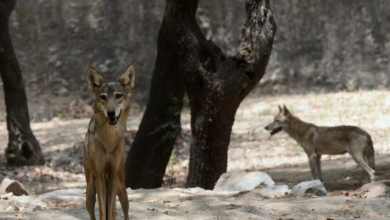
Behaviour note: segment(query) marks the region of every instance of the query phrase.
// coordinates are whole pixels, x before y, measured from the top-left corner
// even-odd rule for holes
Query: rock
[[[256,171],[252,172],[239,172],[225,173],[221,175],[214,188],[215,191],[244,191],[251,190],[257,187],[264,186],[273,186],[274,182],[268,174],[262,172]]]
[[[7,194],[0,195],[0,199],[7,200],[13,197],[13,193],[11,192],[9,193],[5,193]]]
[[[35,196],[26,196],[22,195],[24,196],[14,197],[13,196],[13,200],[22,206],[25,211],[36,211],[44,209],[47,209],[47,203],[44,202]]]
[[[46,207],[38,205],[37,205],[31,210],[34,211],[39,211],[47,209]]]
[[[203,188],[199,187],[193,187],[195,188],[191,188],[187,189],[194,193],[197,193],[205,191]]]
[[[65,189],[53,191],[42,194],[40,195],[48,195],[52,196],[61,195],[79,195],[85,193],[85,189],[71,188],[69,189]]]
[[[327,192],[320,180],[311,180],[313,181],[308,181],[300,183],[294,186],[291,192],[292,195],[296,195],[313,194],[319,196],[323,196],[327,195]]]
[[[366,198],[385,197],[389,197],[390,195],[390,188],[382,183],[378,182],[372,182],[364,185],[360,188],[358,189],[354,192],[350,193],[350,195],[360,195],[360,197]]]
[[[9,178],[4,178],[0,186],[0,194],[3,194],[12,192],[14,196],[28,195],[28,193],[24,187],[21,183],[15,180],[7,179]]]
[[[41,200],[37,198],[28,198],[26,202],[24,203],[29,206],[33,206],[37,207],[35,206],[45,207],[45,208],[47,207],[47,203],[46,203]]]
[[[61,155],[60,155],[53,157],[53,158],[51,162],[51,166],[55,168],[61,167],[64,166],[69,166],[72,162],[74,159],[68,155],[64,154]]]
[[[3,209],[7,211],[14,211],[18,212],[22,210],[24,209],[22,208],[24,208],[22,204],[15,200],[13,200],[9,202]]]
[[[262,189],[260,193],[264,196],[271,197],[280,197],[286,195],[284,194],[289,194],[291,190],[290,191],[287,185],[273,185],[275,186],[270,186]]]

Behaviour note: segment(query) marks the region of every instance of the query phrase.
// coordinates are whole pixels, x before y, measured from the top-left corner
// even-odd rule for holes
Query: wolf
[[[91,67],[88,68],[87,77],[90,90],[94,93],[93,106],[94,113],[89,124],[85,139],[84,156],[84,162],[85,176],[87,184],[86,197],[86,207],[91,220],[95,220],[94,208],[96,201],[96,193],[98,198],[100,220],[111,220],[115,219],[115,208],[116,196],[117,194],[124,214],[124,220],[129,220],[129,204],[127,192],[125,186],[125,144],[124,133],[126,128],[126,124],[131,105],[130,92],[134,85],[135,72],[133,66],[129,65],[117,82],[105,82],[102,76],[98,74],[96,70]]]
[[[367,132],[360,128],[355,126],[339,126],[331,127],[317,126],[313,124],[304,122],[297,117],[291,114],[286,106],[279,106],[279,112],[275,117],[273,122],[265,127],[266,130],[270,131],[271,136],[281,131],[285,132],[292,138],[299,143],[307,155],[309,160],[310,167],[313,178],[322,181],[321,166],[320,162],[322,154],[335,155],[349,153],[355,161],[368,175],[370,182],[375,181],[375,163],[373,143],[371,137]]]

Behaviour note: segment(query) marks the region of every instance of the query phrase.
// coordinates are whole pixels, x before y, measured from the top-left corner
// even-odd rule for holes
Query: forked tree
[[[246,0],[246,20],[240,37],[236,55],[228,58],[211,40],[207,40],[197,24],[195,15],[198,5],[198,0],[167,0],[164,19],[160,30],[158,44],[158,55],[153,76],[151,95],[146,112],[127,160],[126,185],[135,188],[151,188],[161,186],[162,178],[171,153],[176,133],[172,135],[169,143],[165,145],[161,143],[163,137],[180,125],[179,114],[168,111],[174,104],[170,103],[171,98],[178,98],[178,110],[182,105],[182,84],[190,100],[192,141],[190,147],[190,161],[186,187],[201,187],[207,189],[213,189],[214,185],[222,173],[226,172],[227,164],[228,148],[236,111],[242,101],[263,76],[271,53],[276,27],[268,0]],[[153,176],[158,180],[154,186],[150,181]]]
[[[8,133],[8,145],[5,154],[8,164],[13,166],[18,165],[44,165],[44,159],[38,142],[33,134],[31,129],[25,90],[20,68],[14,52],[9,30],[9,17],[13,10],[16,4],[16,0],[0,0],[0,71],[3,84],[6,108],[6,118]]]
[[[198,5],[198,0],[167,0],[165,11],[165,19],[173,37],[179,56],[179,69],[186,91],[190,100],[192,141],[190,147],[189,173],[187,178],[186,187],[201,187],[207,189],[213,189],[217,179],[227,170],[228,148],[236,111],[242,101],[263,76],[271,54],[274,36],[276,32],[276,26],[270,6],[269,0],[246,0],[246,20],[239,40],[239,44],[235,57],[228,57],[211,41],[206,39],[199,27],[196,20],[196,12]]]

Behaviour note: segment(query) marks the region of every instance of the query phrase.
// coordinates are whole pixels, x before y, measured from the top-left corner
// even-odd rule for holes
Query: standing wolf
[[[125,145],[124,134],[131,103],[130,100],[130,92],[134,85],[134,81],[135,73],[132,65],[129,66],[117,82],[106,82],[91,66],[88,70],[88,78],[89,88],[94,94],[94,100],[93,104],[94,114],[91,119],[85,139],[84,160],[85,175],[87,184],[86,201],[86,207],[89,213],[91,220],[95,220],[94,208],[97,194],[99,208],[100,220],[111,220],[115,219],[115,211],[116,195],[118,195],[124,214],[125,220],[129,219],[128,212],[129,206],[128,197],[124,182],[125,176],[125,167],[124,163],[125,157]]]
[[[307,154],[313,178],[322,180],[320,159],[322,154],[335,155],[339,154],[350,153],[356,163],[366,171],[370,179],[370,182],[375,180],[375,164],[373,144],[371,137],[367,132],[356,126],[343,126],[329,127],[317,126],[313,124],[307,123],[292,115],[285,105],[282,109],[279,105],[279,112],[274,119],[274,122],[265,127],[265,129],[271,131],[271,136],[283,130],[291,137],[299,143]]]

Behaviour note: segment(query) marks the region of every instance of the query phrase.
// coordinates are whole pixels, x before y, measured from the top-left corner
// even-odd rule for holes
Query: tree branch
[[[273,17],[273,13],[270,6],[269,0],[248,0],[246,4],[246,19],[239,41],[239,46],[236,54],[233,59],[237,61],[239,68],[244,70],[253,83],[256,85],[265,73],[265,67],[267,66],[271,52],[274,38],[277,28]]]

